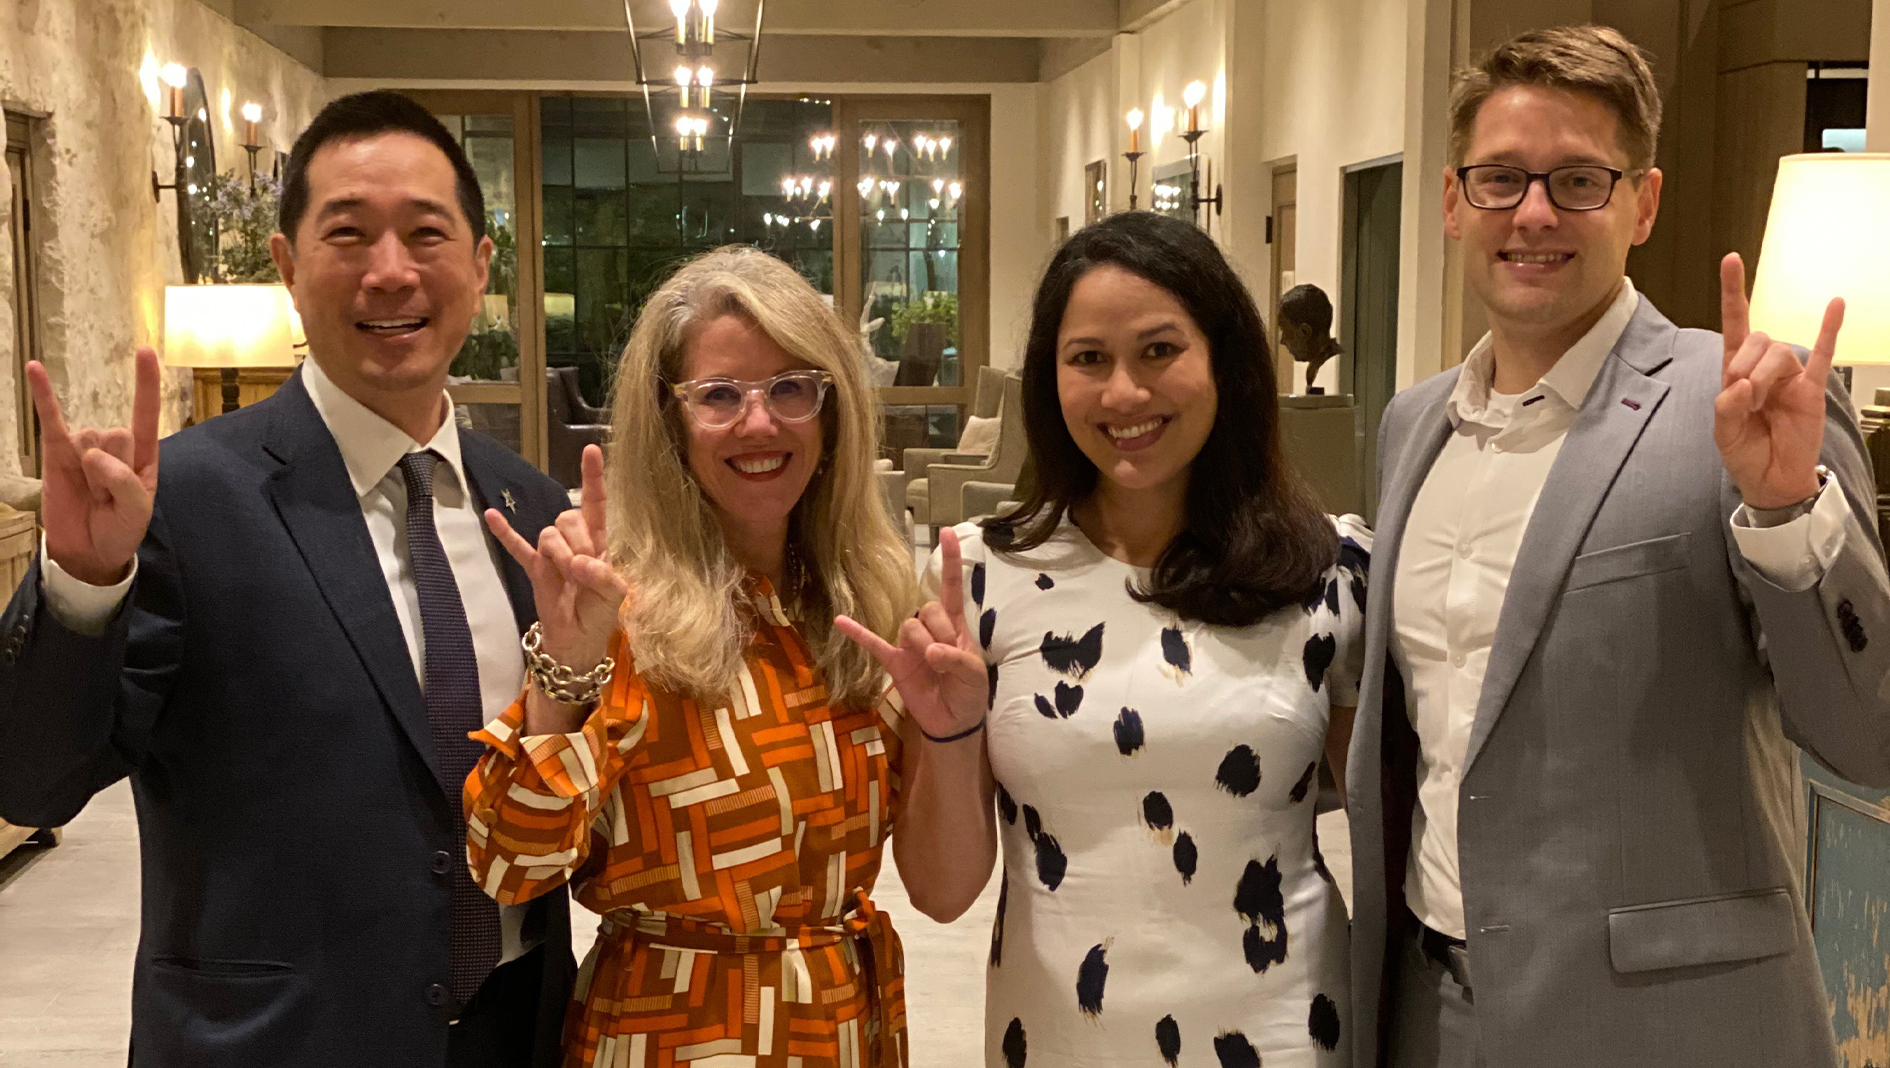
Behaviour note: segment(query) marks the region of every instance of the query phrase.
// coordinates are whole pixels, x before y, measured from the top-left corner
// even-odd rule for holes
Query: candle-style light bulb
[[[960,182],[954,181],[949,184],[949,191],[951,199],[955,201],[961,197],[963,188]]]
[[[162,82],[169,87],[167,117],[180,120],[184,117],[183,90],[187,80],[187,72],[181,64],[169,63],[162,67],[159,75]]]
[[[1138,107],[1130,110],[1127,114],[1127,121],[1130,131],[1129,152],[1139,152],[1139,132],[1145,120],[1144,112]]]
[[[823,202],[828,199],[832,185],[831,181],[824,180],[819,183],[818,190],[819,197]]]
[[[703,15],[703,40],[705,45],[712,47],[714,43],[714,17],[720,0],[700,0],[700,5]]]
[[[1204,83],[1196,80],[1184,88],[1183,99],[1188,111],[1188,123],[1187,132],[1191,133],[1200,132],[1198,108],[1206,93],[1206,87]]]
[[[953,140],[950,136],[946,136],[939,139],[939,149],[942,157],[949,155]]]
[[[784,196],[793,197],[796,186],[796,182],[792,176],[783,179],[782,187]]]
[[[862,197],[869,195],[873,186],[872,178],[862,178],[857,185],[859,192]]]
[[[945,183],[942,178],[936,178],[931,182],[934,193],[942,193]]]
[[[261,105],[252,101],[244,104],[240,110],[242,117],[249,123],[259,122],[262,115]]]
[[[676,40],[679,45],[686,43],[686,20],[692,0],[670,0],[670,6],[676,20]]]
[[[862,141],[865,148],[869,154],[873,152],[876,146],[878,139],[876,135],[872,133],[868,133],[863,137]]]

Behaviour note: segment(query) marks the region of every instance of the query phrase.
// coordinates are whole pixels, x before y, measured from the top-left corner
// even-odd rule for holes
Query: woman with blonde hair
[[[787,265],[754,249],[724,248],[689,262],[648,300],[622,358],[617,379],[610,461],[586,449],[582,508],[567,513],[531,547],[492,510],[487,523],[532,578],[541,624],[526,636],[530,678],[520,701],[479,736],[491,747],[465,787],[473,874],[500,903],[525,902],[568,881],[577,900],[603,916],[597,942],[582,967],[565,1031],[566,1065],[623,1067],[726,1057],[757,1065],[905,1065],[901,943],[869,898],[897,803],[902,712],[877,664],[831,622],[842,613],[890,636],[918,602],[912,559],[881,505],[873,471],[877,418],[853,339],[814,290]]]

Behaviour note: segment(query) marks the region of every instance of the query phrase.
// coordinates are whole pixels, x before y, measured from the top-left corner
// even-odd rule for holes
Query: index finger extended
[[[158,454],[158,436],[160,401],[160,383],[157,353],[151,347],[140,347],[135,355],[135,385],[131,428],[133,440],[133,471],[143,472],[156,462]]]
[[[1749,333],[1749,304],[1745,288],[1745,271],[1742,258],[1735,252],[1724,257],[1721,263],[1721,307],[1724,362],[1729,363],[1744,344]]]
[[[941,579],[940,600],[951,622],[961,634],[965,629],[962,555],[957,533],[950,527],[941,527],[939,534],[942,572]]]
[[[595,546],[601,552],[606,544],[604,537],[606,526],[606,495],[603,454],[599,445],[586,445],[582,453],[581,470],[580,509],[586,525],[590,528]]]
[[[40,361],[29,361],[26,370],[29,386],[42,431],[42,436],[50,436],[62,441],[70,438],[70,432],[57,399],[53,392],[47,373]]]

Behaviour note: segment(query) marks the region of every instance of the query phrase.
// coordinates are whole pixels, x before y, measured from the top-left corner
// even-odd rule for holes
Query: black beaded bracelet
[[[982,730],[985,726],[985,718],[981,718],[975,725],[960,732],[944,737],[935,736],[924,730],[923,726],[919,726],[920,732],[926,739],[935,743],[949,743],[966,738]]]

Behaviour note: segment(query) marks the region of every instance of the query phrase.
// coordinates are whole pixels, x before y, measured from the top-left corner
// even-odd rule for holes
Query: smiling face
[[[1132,491],[1185,487],[1188,473],[1214,425],[1218,402],[1207,338],[1174,294],[1135,273],[1108,264],[1089,271],[1073,287],[1058,330],[1057,390],[1065,425],[1081,451],[1095,465],[1105,486]]]
[[[1494,331],[1514,337],[1538,337],[1572,345],[1601,314],[1621,283],[1629,250],[1647,239],[1657,215],[1662,177],[1657,169],[1642,174],[1638,183],[1618,139],[1619,119],[1606,102],[1592,95],[1534,86],[1511,86],[1495,91],[1479,109],[1463,164],[1507,164],[1537,173],[1576,164],[1602,165],[1626,172],[1605,208],[1571,213],[1554,207],[1542,182],[1532,182],[1521,204],[1509,210],[1483,210],[1467,203],[1455,172],[1447,174],[1444,207],[1446,233],[1462,244],[1466,282],[1488,309]]]
[[[822,457],[824,436],[820,416],[798,423],[781,421],[755,396],[735,423],[723,428],[706,428],[683,412],[687,465],[714,507],[731,543],[784,545],[788,519],[804,493]],[[685,381],[715,377],[757,383],[789,370],[807,368],[757,326],[740,315],[724,315],[693,327],[685,342],[681,373]]]
[[[333,142],[316,151],[308,165],[309,203],[292,242],[279,233],[272,240],[272,254],[293,295],[314,358],[336,385],[371,409],[398,423],[395,413],[420,403],[437,409],[448,366],[465,340],[485,289],[492,242],[486,237],[476,242],[458,201],[455,170],[441,149],[416,134],[397,132]]]

